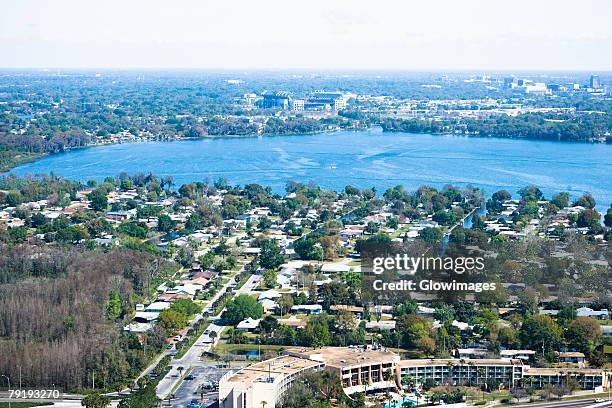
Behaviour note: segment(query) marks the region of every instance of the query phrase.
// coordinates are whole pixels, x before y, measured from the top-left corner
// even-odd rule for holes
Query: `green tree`
[[[272,288],[276,287],[278,273],[275,270],[271,269],[267,269],[263,274],[263,283],[266,288]]]
[[[262,305],[258,303],[256,299],[246,294],[242,294],[237,296],[226,304],[226,309],[223,313],[222,318],[229,323],[234,325],[247,318],[259,319],[263,314],[263,309]]]
[[[554,195],[551,201],[554,205],[560,209],[562,209],[569,206],[569,197],[570,199],[569,193],[565,192],[561,192],[559,193]]]
[[[592,209],[596,207],[596,202],[594,198],[591,194],[587,193],[588,194],[585,194],[575,201],[574,205],[584,207],[588,209]]]
[[[275,269],[284,263],[284,258],[282,254],[281,249],[278,244],[276,240],[272,239],[261,241],[260,247],[259,262],[262,267],[266,269]]]
[[[308,320],[306,326],[301,332],[302,343],[307,346],[316,348],[326,346],[331,344],[331,334],[329,329],[328,316],[323,314],[315,316]]]
[[[87,196],[90,201],[90,207],[95,211],[105,211],[108,206],[108,202],[106,194],[107,194],[105,189],[99,187],[94,190]]]
[[[426,242],[426,243],[433,244],[441,240],[443,235],[440,229],[431,227],[425,227],[419,234],[419,238]]]
[[[601,328],[597,320],[589,317],[578,317],[570,323],[566,333],[566,338],[569,344],[576,349],[587,353],[591,353],[599,343],[601,336]]]
[[[96,393],[92,393],[85,396],[81,401],[81,405],[87,408],[104,408],[110,405],[111,401],[110,398],[104,395]]]
[[[535,350],[542,350],[543,346],[545,352],[555,351],[561,346],[563,339],[563,331],[559,325],[549,316],[536,314],[526,319],[520,329],[520,336],[521,342],[524,348]]]
[[[109,301],[107,302],[105,314],[106,318],[111,321],[116,321],[120,317],[121,313],[121,299],[118,292],[115,290],[111,290],[109,297]]]
[[[612,204],[609,209],[607,211],[604,217],[604,223],[606,227],[612,228]]]
[[[176,224],[176,222],[171,219],[167,214],[162,214],[158,216],[158,225],[157,227],[159,231],[163,232],[167,232],[171,231],[175,228]]]
[[[187,316],[192,316],[201,312],[202,310],[202,306],[196,303],[189,299],[181,299],[172,303],[169,309],[183,314]]]
[[[165,331],[168,335],[172,335],[187,325],[187,316],[184,314],[175,310],[166,309],[162,311],[159,316],[159,324]]]

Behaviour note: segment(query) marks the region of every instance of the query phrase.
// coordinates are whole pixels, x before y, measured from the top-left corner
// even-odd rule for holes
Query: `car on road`
[[[200,386],[202,390],[207,390],[214,389],[214,385],[213,383],[209,381],[204,381]]]
[[[595,403],[601,403],[606,402],[606,399],[602,398],[596,398],[595,401]]]
[[[167,347],[167,350],[170,350],[174,347],[173,344],[169,344]]]
[[[189,381],[194,379],[195,377],[192,375],[191,374],[187,375],[184,379],[184,380]]]

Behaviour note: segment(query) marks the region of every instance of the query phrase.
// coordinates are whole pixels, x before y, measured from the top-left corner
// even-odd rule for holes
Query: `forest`
[[[23,386],[55,386],[65,390],[79,390],[92,385],[92,373],[96,372],[95,383],[97,388],[116,389],[136,376],[149,361],[166,343],[162,330],[154,330],[146,335],[146,341],[142,344],[135,335],[122,332],[123,323],[134,308],[134,303],[144,294],[151,280],[164,272],[165,262],[153,262],[154,257],[145,253],[124,249],[117,249],[106,252],[67,248],[18,245],[10,248],[4,246],[0,248],[0,340],[0,371],[15,379],[19,378],[17,361],[21,368],[21,379]]]

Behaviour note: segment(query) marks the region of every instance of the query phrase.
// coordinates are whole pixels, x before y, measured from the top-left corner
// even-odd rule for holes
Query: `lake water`
[[[379,128],[365,131],[295,136],[202,139],[170,142],[133,143],[82,149],[49,156],[11,171],[19,175],[50,173],[85,181],[91,179],[101,180],[106,176],[121,173],[152,172],[160,176],[171,175],[177,185],[192,181],[214,180],[222,175],[235,184],[257,183],[271,186],[275,192],[283,193],[287,180],[306,182],[314,181],[323,187],[339,190],[349,183],[361,188],[374,186],[381,192],[388,187],[401,184],[411,191],[424,184],[440,187],[446,184],[479,186],[489,194],[500,189],[506,189],[516,196],[516,190],[530,184],[538,185],[547,195],[560,191],[568,191],[575,197],[587,191],[594,195],[600,210],[608,207],[612,201],[612,145],[462,137],[399,133],[383,133]]]

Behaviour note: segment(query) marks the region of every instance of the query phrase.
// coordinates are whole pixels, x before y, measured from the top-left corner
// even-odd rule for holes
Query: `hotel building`
[[[219,404],[220,408],[271,408],[280,403],[283,395],[295,379],[305,373],[324,369],[335,373],[340,377],[345,393],[349,395],[359,392],[375,392],[387,389],[395,389],[410,383],[414,386],[444,384],[474,386],[493,383],[497,386],[508,388],[521,385],[538,388],[548,385],[566,384],[570,378],[574,378],[583,390],[594,390],[608,387],[608,372],[600,369],[568,368],[533,368],[520,359],[417,359],[401,360],[397,354],[383,350],[376,350],[360,347],[324,347],[319,349],[307,348],[298,348],[287,350],[284,356],[261,362],[222,377],[219,384]]]

